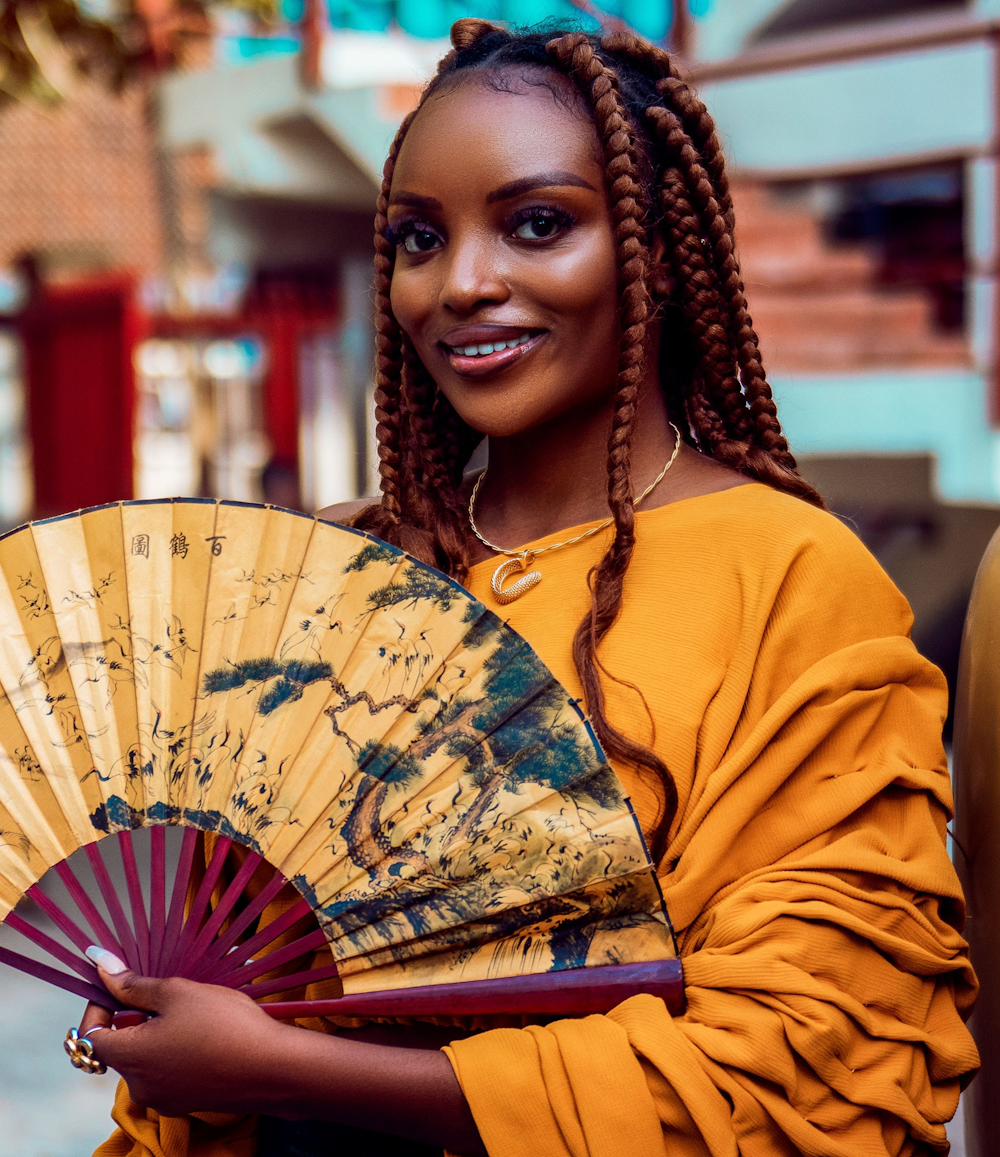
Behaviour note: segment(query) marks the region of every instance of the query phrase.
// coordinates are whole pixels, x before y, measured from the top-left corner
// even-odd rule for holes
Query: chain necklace
[[[481,485],[487,474],[487,467],[478,477],[471,493],[468,510],[470,528],[479,541],[495,553],[509,557],[496,568],[491,580],[491,588],[496,601],[501,604],[509,604],[525,594],[542,580],[542,573],[528,570],[537,555],[579,543],[612,525],[614,519],[610,517],[597,525],[572,538],[533,550],[514,550],[501,547],[491,542],[481,533],[476,525],[474,514],[476,499]],[[633,507],[637,508],[640,504],[662,480],[677,458],[682,442],[680,431],[675,424],[669,423],[675,436],[675,444],[671,455],[662,470],[649,486],[634,500]],[[504,590],[503,583],[514,572],[528,572]]]

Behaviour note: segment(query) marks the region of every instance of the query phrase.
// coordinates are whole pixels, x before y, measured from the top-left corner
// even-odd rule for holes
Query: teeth
[[[453,347],[455,352],[467,357],[484,356],[507,349],[512,349],[529,341],[531,336],[528,332],[515,339],[462,347]]]

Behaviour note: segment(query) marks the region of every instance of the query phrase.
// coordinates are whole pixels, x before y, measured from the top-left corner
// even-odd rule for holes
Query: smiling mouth
[[[525,331],[515,336],[493,341],[464,344],[441,343],[452,369],[460,375],[473,377],[482,376],[505,368],[519,361],[539,344],[548,331]]]
[[[487,356],[496,352],[501,352],[506,349],[512,349],[529,341],[532,335],[526,332],[516,338],[506,341],[501,341],[463,346],[448,346],[451,352],[467,357],[480,357]]]

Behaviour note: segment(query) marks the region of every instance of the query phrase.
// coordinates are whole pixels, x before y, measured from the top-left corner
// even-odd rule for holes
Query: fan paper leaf
[[[111,505],[29,525],[0,538],[0,869],[0,918],[51,868],[86,846],[118,833],[128,879],[131,829],[172,824],[223,837],[202,887],[201,914],[180,932],[183,893],[165,883],[162,838],[155,839],[150,932],[125,948],[153,971],[177,967],[185,951],[206,956],[185,966],[189,975],[221,967],[210,945],[237,896],[198,934],[230,840],[249,849],[296,886],[317,919],[346,993],[528,975],[591,965],[643,963],[676,955],[655,875],[630,805],[578,706],[521,638],[451,579],[362,533],[283,510],[240,503],[182,499]],[[186,839],[180,861],[190,871],[194,846]],[[111,896],[111,920],[120,934],[121,910]],[[106,900],[110,884],[90,855]],[[249,936],[257,917],[242,920]]]

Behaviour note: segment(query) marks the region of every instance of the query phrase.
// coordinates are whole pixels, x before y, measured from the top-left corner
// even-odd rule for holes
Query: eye
[[[414,253],[427,252],[437,247],[440,239],[433,233],[427,230],[416,230],[403,237],[403,248],[408,252]]]
[[[417,254],[429,252],[437,248],[442,244],[440,236],[427,224],[417,221],[404,221],[398,227],[390,228],[388,236],[391,242],[411,254]]]
[[[560,234],[572,225],[572,219],[568,214],[549,208],[531,208],[523,211],[516,216],[512,236],[520,240],[535,241],[549,240]]]

